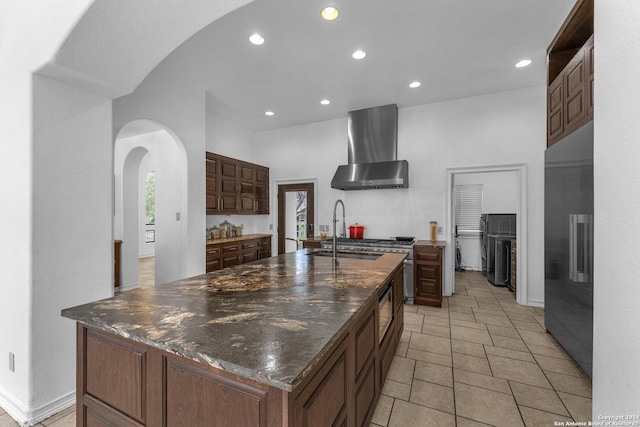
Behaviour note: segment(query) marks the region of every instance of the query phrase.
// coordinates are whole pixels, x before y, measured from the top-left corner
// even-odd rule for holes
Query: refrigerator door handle
[[[505,270],[505,272],[506,270],[504,283],[508,283],[510,278],[511,255],[510,250],[510,246],[508,245],[504,245],[506,253],[507,261],[506,260]]]
[[[584,214],[569,214],[570,227],[569,232],[569,278],[572,282],[581,283],[590,283],[592,266],[591,263],[591,256],[593,248],[593,241],[592,237],[593,233],[592,215]]]

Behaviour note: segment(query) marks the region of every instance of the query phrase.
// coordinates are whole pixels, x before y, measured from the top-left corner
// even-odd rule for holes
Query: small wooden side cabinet
[[[119,288],[120,284],[120,268],[121,248],[122,240],[114,240],[114,288]]]
[[[443,253],[444,249],[444,242],[417,241],[413,248],[414,252],[414,303],[418,305],[424,305],[440,307],[442,304]]]

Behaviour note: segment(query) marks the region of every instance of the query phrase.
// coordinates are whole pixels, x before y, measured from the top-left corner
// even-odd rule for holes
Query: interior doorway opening
[[[447,169],[447,209],[445,233],[449,236],[450,250],[445,251],[445,272],[444,295],[449,296],[455,292],[455,279],[460,267],[482,274],[482,245],[481,234],[474,229],[459,232],[456,226],[460,219],[456,217],[456,186],[470,186],[482,184],[482,213],[509,214],[516,213],[516,236],[517,242],[516,265],[516,293],[515,298],[518,303],[525,305],[527,301],[527,232],[526,228],[527,218],[526,164],[513,165],[455,168]],[[478,217],[478,225],[482,218]]]
[[[120,258],[120,291],[155,285],[183,278],[184,262],[182,249],[186,223],[181,217],[187,218],[188,212],[183,195],[186,171],[186,158],[180,142],[172,133],[157,123],[147,120],[137,120],[124,126],[117,135],[114,148],[114,239],[122,240]]]
[[[312,238],[314,234],[315,214],[315,183],[294,183],[278,185],[278,229],[278,254],[295,251],[302,248],[302,241],[308,238]]]

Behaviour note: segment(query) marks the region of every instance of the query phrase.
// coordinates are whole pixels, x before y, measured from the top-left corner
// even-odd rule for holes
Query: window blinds
[[[466,185],[455,185],[455,217],[458,234],[480,234],[480,218],[482,213],[483,197],[483,184],[470,184]]]

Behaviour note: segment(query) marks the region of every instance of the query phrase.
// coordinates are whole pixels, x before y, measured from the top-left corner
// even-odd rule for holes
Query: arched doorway
[[[122,240],[121,261],[121,290],[129,290],[140,286],[167,282],[181,278],[185,267],[182,238],[189,208],[183,198],[186,169],[186,157],[180,140],[169,131],[157,123],[149,120],[137,120],[127,124],[118,132],[114,149],[115,204],[114,221],[114,239]],[[150,213],[146,210],[148,178],[153,171],[155,194],[155,207],[153,221],[148,218]],[[153,266],[152,279],[140,269],[148,270],[149,263]],[[149,257],[154,257],[151,263]]]

